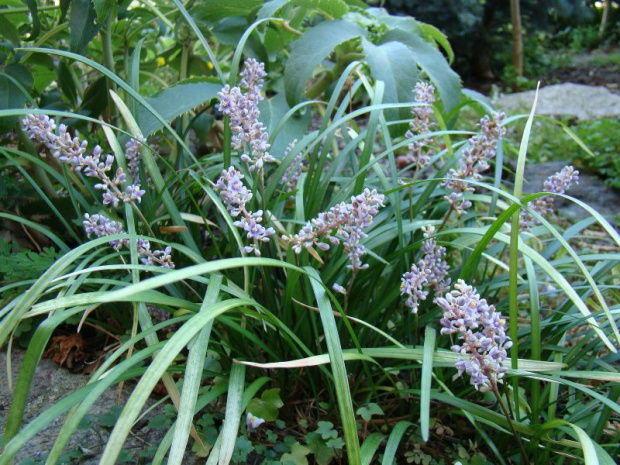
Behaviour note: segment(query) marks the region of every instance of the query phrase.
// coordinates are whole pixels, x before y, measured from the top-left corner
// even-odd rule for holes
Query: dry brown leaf
[[[48,357],[53,354],[53,361],[61,367],[66,363],[71,355],[72,364],[84,359],[84,342],[81,334],[72,334],[65,336],[57,336],[52,339],[52,343],[48,349],[44,354],[44,357]]]

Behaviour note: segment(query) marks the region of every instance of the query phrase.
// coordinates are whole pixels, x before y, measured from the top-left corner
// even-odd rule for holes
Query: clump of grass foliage
[[[139,83],[140,50],[129,56],[128,83],[93,59],[60,49],[22,49],[30,55],[48,54],[103,76],[110,100],[110,117],[98,120],[77,112],[36,107],[0,110],[0,117],[31,118],[27,132],[19,122],[19,142],[0,148],[10,173],[19,173],[54,215],[55,230],[6,212],[1,217],[39,231],[60,253],[39,277],[15,278],[0,289],[6,298],[0,309],[0,343],[10,351],[13,335],[26,322],[35,322],[7,416],[0,464],[9,463],[20,448],[62,414],[67,416],[46,461],[56,464],[72,434],[104,390],[130,380],[135,382],[100,459],[102,464],[114,464],[154,388],[161,381],[178,411],[152,462],[182,463],[191,436],[195,449],[207,462],[300,463],[452,463],[613,463],[618,451],[620,377],[617,372],[620,236],[603,216],[562,191],[521,195],[534,115],[501,117],[470,93],[452,108],[428,87],[417,100],[385,104],[386,83],[371,78],[363,61],[352,60],[328,83],[320,81],[315,100],[305,101],[282,113],[273,109],[279,73],[262,76],[256,61],[241,62],[246,43],[261,24],[255,23],[234,50],[220,56],[194,27],[221,78],[201,83],[214,97],[191,113],[198,129],[202,120],[216,120],[200,153],[189,136],[190,118],[141,96]],[[23,419],[35,370],[55,330],[85,320],[103,328],[110,313],[128,324],[118,345],[110,348],[88,382],[24,426]],[[548,200],[557,194],[581,205],[590,216],[563,229],[554,223]],[[503,128],[527,119],[514,174],[505,177]],[[459,111],[466,106],[489,118],[467,131],[454,130]],[[477,308],[484,322],[451,319],[450,311]],[[218,418],[215,438],[205,435],[199,424],[206,416]],[[241,436],[254,445],[252,457],[234,455]],[[143,130],[145,122],[161,129],[156,140]],[[257,107],[264,94],[258,81],[266,80],[270,98]],[[72,137],[61,139],[57,134],[63,121]],[[101,158],[88,158],[97,142],[103,149]],[[153,308],[165,311],[163,322],[153,321]],[[472,349],[483,328],[488,341]],[[218,368],[204,370],[207,352]],[[178,116],[175,128],[164,114]],[[404,109],[409,119],[392,118]],[[313,124],[299,133],[300,121]],[[88,129],[76,136],[73,125]],[[484,154],[471,154],[480,143]],[[480,156],[467,167],[466,157]]]

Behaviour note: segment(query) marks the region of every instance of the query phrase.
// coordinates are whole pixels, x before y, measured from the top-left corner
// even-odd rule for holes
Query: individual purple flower
[[[548,192],[556,194],[564,194],[574,183],[578,183],[579,175],[579,171],[575,170],[572,166],[565,166],[562,170],[549,177],[544,183],[544,192]],[[536,199],[532,206],[533,210],[542,215],[548,215],[554,213],[554,208],[555,196],[543,196]],[[524,230],[528,230],[539,221],[528,211],[521,211],[520,224]]]
[[[295,235],[283,236],[283,240],[290,242],[295,253],[300,253],[302,248],[311,249],[315,246],[324,251],[328,250],[330,245],[338,245],[341,241],[350,260],[348,267],[354,271],[367,268],[369,264],[364,264],[361,258],[367,251],[360,241],[367,236],[363,229],[371,225],[374,217],[383,205],[384,196],[375,190],[365,189],[363,193],[352,197],[350,203],[343,202],[334,206],[327,212],[322,212],[314,219],[309,222]],[[321,236],[325,240],[320,240]]]
[[[245,186],[242,181],[244,177],[241,173],[231,166],[228,170],[224,170],[215,185],[215,188],[220,191],[220,195],[232,217],[240,218],[232,223],[246,232],[246,238],[252,240],[252,244],[241,248],[246,253],[254,252],[256,256],[260,256],[259,242],[268,242],[271,235],[275,234],[275,230],[272,227],[266,228],[262,226],[263,215],[263,211],[259,210],[255,212],[248,211],[246,207],[246,203],[251,200],[253,195]]]
[[[87,141],[71,135],[64,124],[58,125],[58,136],[53,132],[56,127],[54,120],[44,115],[36,115],[28,114],[22,121],[25,130],[34,140],[44,144],[59,161],[68,165],[76,172],[82,172],[85,176],[100,179],[100,183],[95,184],[96,189],[102,190],[102,199],[104,204],[117,207],[121,201],[125,203],[139,201],[144,193],[136,183],[127,187],[123,193],[121,186],[126,182],[126,176],[121,168],[117,168],[114,178],[110,179],[107,173],[112,170],[112,166],[115,160],[114,156],[108,154],[104,155],[101,147],[97,144],[92,150],[90,155],[86,155]]]
[[[332,287],[333,290],[338,293],[345,295],[347,294],[347,290],[344,287],[337,283],[334,283]]]
[[[482,133],[469,139],[468,146],[463,150],[458,169],[450,169],[447,180],[442,184],[454,192],[444,197],[457,214],[462,214],[471,206],[471,202],[463,198],[463,192],[471,192],[475,191],[465,180],[477,181],[481,178],[480,173],[488,169],[490,165],[488,161],[496,155],[497,146],[501,137],[505,132],[503,125],[505,113],[493,113],[492,118],[487,115],[481,119],[479,125]]]
[[[103,237],[125,233],[122,224],[103,215],[99,214],[90,215],[85,213],[83,224],[86,235],[90,238],[93,234],[96,237]],[[142,263],[146,265],[158,265],[164,268],[174,268],[174,264],[171,257],[171,247],[167,246],[164,250],[157,250],[151,251],[150,241],[143,239],[137,239],[137,249]],[[118,239],[108,242],[118,252],[122,247],[129,248],[129,239]]]
[[[425,106],[416,106],[412,108],[413,118],[409,125],[410,129],[406,132],[405,137],[409,139],[429,133],[434,125],[431,121],[431,117],[433,113],[431,106],[435,101],[434,93],[435,89],[433,85],[425,82],[418,82],[415,87],[415,102],[419,104],[425,104]],[[432,138],[424,137],[413,141],[408,146],[408,152],[399,164],[414,164],[416,170],[420,170],[429,164],[432,157],[436,152],[427,146],[432,142]]]
[[[246,421],[246,425],[248,432],[252,431],[257,428],[265,422],[265,420],[252,414],[249,411],[247,414]]]
[[[232,147],[236,150],[242,150],[241,160],[250,165],[250,171],[258,170],[262,171],[264,164],[275,161],[268,151],[270,147],[267,134],[263,124],[259,121],[260,111],[257,104],[262,98],[260,94],[263,84],[263,79],[266,75],[263,64],[253,59],[247,59],[241,75],[241,86],[248,91],[243,93],[240,87],[231,87],[227,84],[218,94],[220,99],[219,110],[225,115],[230,117],[230,126],[232,134]]]
[[[460,375],[467,373],[471,378],[470,382],[478,391],[496,390],[497,381],[503,378],[506,368],[502,365],[507,356],[506,350],[512,346],[511,340],[507,337],[505,328],[506,324],[500,313],[496,311],[494,305],[489,305],[485,299],[481,299],[474,288],[468,285],[462,280],[458,280],[454,290],[441,297],[434,299],[443,311],[441,334],[456,334],[459,343],[452,346],[451,350],[461,355],[455,365]]]

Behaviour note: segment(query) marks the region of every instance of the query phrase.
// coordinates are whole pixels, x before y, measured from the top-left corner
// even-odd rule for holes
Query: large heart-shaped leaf
[[[315,68],[323,62],[336,47],[346,41],[359,36],[363,36],[364,32],[359,25],[342,20],[326,21],[309,30],[291,44],[290,55],[285,68],[285,88],[287,100],[291,106],[302,100],[304,96],[306,85],[312,76]]]
[[[446,60],[439,50],[416,34],[415,34],[398,29],[394,29],[387,32],[382,38],[383,43],[394,41],[401,42],[407,45],[414,54],[414,58],[420,67],[428,76],[438,90],[445,108],[445,112],[448,113],[460,103],[461,97],[460,91],[461,87],[460,77],[451,69]]]
[[[366,55],[366,60],[374,78],[385,83],[384,103],[394,103],[411,101],[413,97],[413,89],[419,78],[419,72],[413,51],[401,42],[387,42],[377,46],[366,40],[363,40],[363,49]],[[386,110],[385,112],[389,119],[405,119],[410,116],[410,112],[407,108]]]
[[[308,110],[302,114],[297,113],[286,121],[273,142],[270,150],[270,154],[277,158],[281,159],[288,144],[295,139],[301,139],[306,132],[311,120],[311,115]],[[279,124],[290,109],[283,92],[280,92],[272,97],[264,100],[259,103],[259,108],[261,112],[260,120],[265,126],[271,135],[278,124]]]
[[[221,83],[203,79],[190,79],[182,82],[172,87],[165,89],[155,96],[146,98],[147,102],[161,115],[163,119],[169,122],[179,116],[216,97],[221,88]],[[162,128],[162,125],[149,111],[142,107],[138,112],[138,119],[141,130],[144,136],[148,136]]]

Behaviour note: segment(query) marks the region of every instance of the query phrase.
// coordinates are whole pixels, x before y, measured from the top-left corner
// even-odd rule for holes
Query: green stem
[[[232,135],[230,127],[230,117],[225,115],[223,123],[224,124],[223,141],[223,168],[226,169],[231,166],[232,162],[231,157],[232,159],[231,151],[232,153],[231,143],[231,139]]]
[[[179,80],[182,81],[188,77],[188,68],[190,53],[190,45],[189,41],[185,41],[182,47],[182,50],[180,63]],[[182,114],[181,121],[180,134],[184,139],[184,143],[187,145],[189,141],[189,135],[187,129],[189,120],[187,114]],[[178,146],[176,153],[172,153],[171,163],[174,167],[178,158],[179,164],[178,168],[181,168],[184,151],[182,147]]]
[[[454,210],[454,206],[451,204],[449,209],[442,223],[438,229],[437,232],[440,232],[445,226],[449,218]]]
[[[2,15],[30,13],[30,9],[26,7],[21,7],[17,8],[0,9],[0,15]],[[36,11],[44,11],[48,10],[59,9],[61,5],[48,5],[46,6],[38,6]]]
[[[511,431],[517,442],[522,454],[523,460],[525,465],[529,465],[529,460],[526,452],[520,437],[517,432],[515,428],[510,415],[502,399],[498,389],[497,382],[492,379],[492,389],[494,393],[498,400],[500,407],[506,418]]]
[[[102,46],[103,54],[104,64],[111,72],[115,73],[115,66],[113,54],[113,49],[111,29],[112,19],[112,13],[110,12],[105,20],[105,24],[101,31]],[[109,78],[106,79],[108,94],[110,90],[117,91],[116,84]],[[118,113],[116,107],[112,106],[111,114],[117,117]]]

